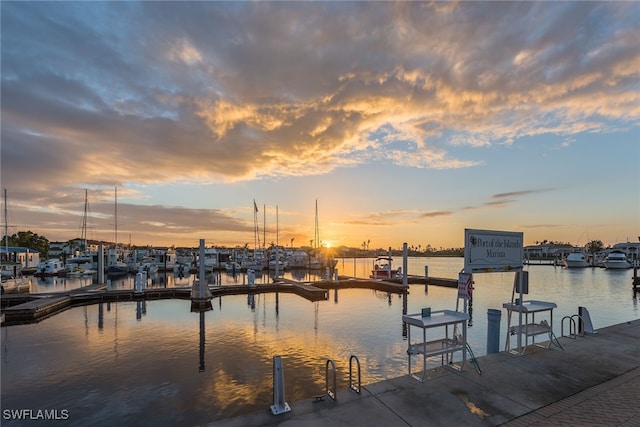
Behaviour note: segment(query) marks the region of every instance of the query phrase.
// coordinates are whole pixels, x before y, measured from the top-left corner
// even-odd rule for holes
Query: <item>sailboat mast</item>
[[[266,249],[266,204],[263,204],[263,245]]]
[[[84,212],[82,224],[82,228],[81,239],[83,240],[84,246],[83,250],[86,251],[87,249],[87,236],[86,229],[87,225],[88,205],[88,200],[87,189],[85,189],[85,195]]]
[[[5,242],[5,255],[8,259],[9,258],[8,251],[8,224],[7,195],[7,191],[5,187],[4,192],[4,214]]]
[[[319,234],[318,213],[318,207],[317,200],[316,198],[315,205],[315,223],[314,238],[315,246],[317,249],[320,245]]]
[[[115,247],[117,253],[118,242],[117,233],[117,187],[115,187],[115,212],[114,210],[115,216],[115,225],[114,229]]]
[[[258,208],[255,199],[253,200],[254,210],[254,251],[259,248],[260,245],[259,240],[258,215]]]

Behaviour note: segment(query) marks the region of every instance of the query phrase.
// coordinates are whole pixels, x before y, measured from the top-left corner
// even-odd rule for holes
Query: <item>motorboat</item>
[[[56,276],[62,274],[66,271],[64,264],[61,260],[57,259],[49,259],[39,263],[36,271],[33,275],[41,277]]]
[[[566,268],[584,268],[590,266],[589,262],[586,256],[583,251],[574,251],[570,253],[563,259],[563,263]]]
[[[632,267],[631,261],[630,263],[625,252],[618,250],[614,250],[609,252],[604,260],[604,264],[607,269],[627,269]]]
[[[2,278],[0,289],[0,294],[29,293],[30,291],[30,279],[20,275],[19,276],[6,278]]]
[[[106,271],[107,276],[110,278],[122,277],[128,275],[129,269],[128,265],[125,263],[120,261],[116,261],[111,264],[107,266]]]
[[[149,276],[154,273],[158,272],[159,268],[155,258],[150,256],[144,256],[142,260],[136,263],[132,270],[138,273],[141,272],[145,272]]]
[[[377,279],[393,279],[398,277],[401,273],[401,266],[395,270],[392,269],[392,257],[377,257],[374,262],[374,266],[371,272],[370,278]]]
[[[308,267],[309,263],[309,257],[306,251],[302,250],[295,250],[291,255],[287,257],[287,264],[289,268],[294,269],[304,269]]]
[[[22,274],[22,264],[17,262],[3,262],[0,266],[0,276],[4,279],[15,277]]]
[[[225,270],[228,272],[233,273],[240,272],[242,269],[240,262],[230,260],[225,263]]]

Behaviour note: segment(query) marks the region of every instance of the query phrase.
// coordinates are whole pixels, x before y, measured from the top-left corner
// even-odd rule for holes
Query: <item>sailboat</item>
[[[255,199],[253,200],[254,222],[254,247],[253,254],[249,256],[241,262],[241,269],[246,270],[250,269],[255,271],[259,271],[263,269],[265,262],[266,257],[263,249],[260,242],[260,235],[258,221],[258,214],[259,210],[257,205]]]
[[[88,191],[85,189],[84,211],[81,228],[81,235],[80,237],[83,243],[82,251],[77,252],[74,256],[68,258],[65,264],[65,269],[70,276],[85,275],[90,275],[96,273],[97,269],[98,254],[94,251],[88,250],[87,231],[88,205]]]
[[[30,280],[22,275],[22,265],[16,262],[15,263],[9,262],[8,239],[9,239],[8,230],[7,190],[4,188],[4,202],[5,236],[5,246],[4,257],[7,258],[2,260],[2,272],[8,274],[2,274],[0,289],[1,294],[10,293],[30,293]]]
[[[128,273],[128,265],[119,259],[118,247],[117,232],[117,186],[115,190],[115,249],[110,249],[108,252],[108,258],[107,262],[106,273],[109,278],[114,278],[126,276]]]
[[[309,269],[324,269],[328,267],[332,271],[337,264],[337,259],[335,259],[328,253],[327,248],[322,245],[321,244],[319,229],[318,202],[316,198],[315,205],[315,218],[314,231],[313,250],[312,255],[309,260]]]

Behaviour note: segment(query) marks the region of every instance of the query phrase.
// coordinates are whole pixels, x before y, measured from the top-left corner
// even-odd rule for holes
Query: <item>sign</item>
[[[502,272],[522,269],[524,253],[522,232],[514,232],[468,229],[465,229],[464,264],[465,262],[464,271],[467,273],[480,272]]]
[[[472,291],[473,287],[472,286],[473,282],[472,278],[472,274],[468,273],[459,273],[458,286],[458,298],[467,300],[472,297]]]

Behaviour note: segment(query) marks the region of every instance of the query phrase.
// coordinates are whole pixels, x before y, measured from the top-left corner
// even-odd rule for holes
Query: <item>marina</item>
[[[254,287],[278,286],[273,292],[247,292],[248,281],[245,274],[211,274],[212,311],[192,313],[190,299],[194,278],[157,273],[149,279],[144,299],[135,296],[133,276],[107,282],[107,289],[78,293],[119,295],[115,300],[71,306],[38,322],[2,327],[3,407],[16,407],[28,400],[34,407],[68,409],[78,424],[110,425],[114,422],[151,424],[166,423],[196,425],[264,411],[273,403],[273,356],[282,356],[286,397],[295,414],[313,396],[324,393],[326,360],[335,360],[337,375],[336,390],[348,390],[347,372],[350,355],[356,355],[361,363],[362,387],[408,376],[406,327],[402,323],[403,312],[414,313],[427,306],[435,310],[454,309],[457,289],[423,283],[426,264],[431,278],[454,278],[462,267],[462,258],[409,258],[407,270],[413,279],[405,301],[402,293],[360,287],[370,274],[372,259],[339,259],[340,281],[325,282],[323,277],[306,273],[285,273],[281,284],[274,285],[270,274],[257,274]],[[640,318],[637,295],[632,292],[632,270],[578,269],[543,266],[527,266],[530,276],[530,298],[555,302],[553,332],[563,341],[560,318],[577,314],[579,306],[587,306],[596,329]],[[511,294],[513,272],[477,275],[467,340],[486,375],[487,309],[501,309]],[[94,285],[89,278],[32,278],[32,294],[67,292]],[[295,293],[283,291],[288,282],[312,283],[329,298],[313,301]],[[507,336],[506,313],[503,309],[500,342],[501,355]],[[426,360],[428,370],[440,367],[439,355]],[[462,375],[477,375],[474,366],[467,361]],[[155,299],[166,292],[176,295],[169,299]],[[343,279],[342,273],[362,280]],[[230,293],[216,295],[216,287]],[[162,409],[149,412],[149,404]],[[52,386],[60,392],[51,395]]]

